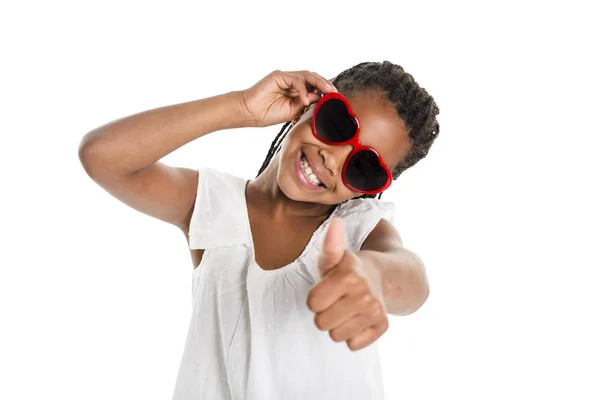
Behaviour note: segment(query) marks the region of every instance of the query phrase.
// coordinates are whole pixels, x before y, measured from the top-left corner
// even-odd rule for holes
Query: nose
[[[332,176],[338,176],[340,173],[347,158],[350,154],[352,150],[352,145],[337,146],[333,146],[325,145],[319,152],[324,164],[325,168],[329,171]]]

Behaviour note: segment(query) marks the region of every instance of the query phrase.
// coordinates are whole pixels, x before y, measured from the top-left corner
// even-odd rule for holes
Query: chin
[[[300,187],[298,185],[294,180],[294,176],[287,173],[280,173],[277,177],[277,182],[280,189],[286,197],[293,201],[300,202],[322,203],[323,204],[321,196],[317,196],[311,193],[308,193]]]

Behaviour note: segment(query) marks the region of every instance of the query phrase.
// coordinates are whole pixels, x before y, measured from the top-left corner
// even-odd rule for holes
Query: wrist
[[[355,253],[360,261],[360,269],[359,273],[366,279],[368,280],[373,289],[377,289],[380,293],[382,290],[383,264],[381,258],[381,253],[368,250],[361,250]]]
[[[259,127],[256,120],[249,111],[246,104],[244,95],[244,91],[233,91],[225,94],[229,99],[231,103],[231,109],[234,110],[235,117],[233,118],[233,122],[236,128],[249,127]]]

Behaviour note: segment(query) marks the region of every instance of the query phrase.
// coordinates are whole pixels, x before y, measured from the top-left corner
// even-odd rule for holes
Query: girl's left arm
[[[404,247],[399,234],[395,228],[389,221],[382,219],[365,240],[360,251],[356,253],[365,265],[369,265],[379,272],[382,291],[388,314],[397,315],[407,315],[415,312],[424,304],[429,294],[429,286],[424,265],[422,261],[418,255]]]

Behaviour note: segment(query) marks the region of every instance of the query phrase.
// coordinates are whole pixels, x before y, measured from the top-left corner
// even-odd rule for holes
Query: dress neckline
[[[256,262],[254,244],[250,223],[249,216],[247,194],[247,187],[250,181],[248,178],[243,181],[243,215],[247,239],[246,241],[250,254],[250,261],[249,270],[255,270],[262,274],[269,275],[275,275],[284,273],[288,270],[293,269],[298,265],[298,261],[302,260],[315,244],[315,241],[320,235],[327,225],[338,215],[339,205],[333,210],[326,220],[322,222],[316,230],[312,233],[311,237],[300,255],[294,260],[288,264],[278,268],[271,270],[264,269]]]

